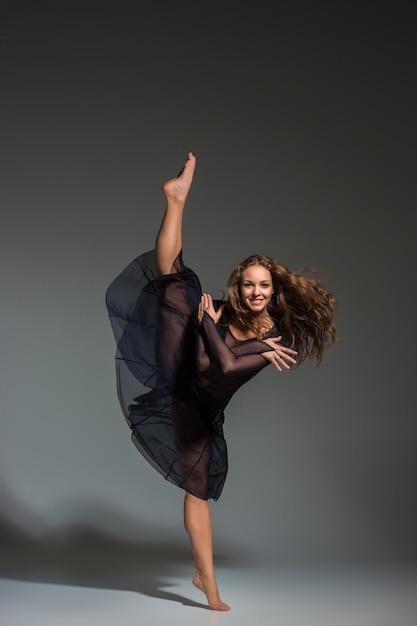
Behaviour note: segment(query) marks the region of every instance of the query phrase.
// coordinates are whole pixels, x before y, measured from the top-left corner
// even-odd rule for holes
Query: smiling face
[[[266,312],[266,309],[271,300],[273,292],[273,286],[271,272],[261,265],[253,265],[246,268],[242,273],[241,278],[240,291],[242,300],[246,307],[254,314],[262,314]]]

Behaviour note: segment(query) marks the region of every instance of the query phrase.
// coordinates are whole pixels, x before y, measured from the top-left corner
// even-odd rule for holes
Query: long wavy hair
[[[303,270],[293,272],[273,258],[261,255],[251,255],[235,267],[230,276],[227,284],[228,294],[226,309],[231,319],[237,318],[239,322],[253,331],[259,339],[265,337],[263,325],[259,317],[248,309],[242,300],[240,288],[244,270],[250,266],[261,265],[271,273],[273,285],[273,294],[268,307],[268,313],[282,333],[287,346],[297,351],[297,365],[309,357],[320,366],[324,350],[336,341],[336,328],[333,320],[337,305],[336,300],[330,292],[325,289],[322,282],[312,277],[315,270]]]

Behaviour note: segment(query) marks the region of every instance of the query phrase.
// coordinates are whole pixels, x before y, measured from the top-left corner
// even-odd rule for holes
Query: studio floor
[[[352,568],[348,571],[339,569],[278,571],[277,569],[218,566],[217,575],[222,597],[233,608],[228,614],[207,610],[202,594],[190,584],[190,565],[184,565],[174,574],[158,580],[158,585],[149,585],[142,569],[135,584],[133,572],[129,589],[96,587],[86,585],[31,581],[4,578],[0,579],[0,604],[1,626],[129,626],[138,625],[161,626],[216,626],[222,624],[237,626],[331,626],[417,626],[417,572],[406,568],[364,569]]]

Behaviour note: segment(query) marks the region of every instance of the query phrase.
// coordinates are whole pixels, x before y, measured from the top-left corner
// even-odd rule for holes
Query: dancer
[[[209,499],[219,499],[227,474],[227,449],[223,433],[224,409],[239,388],[270,363],[281,373],[309,358],[320,364],[324,350],[336,340],[334,318],[336,303],[331,293],[317,280],[301,273],[292,272],[276,260],[260,255],[250,256],[234,268],[228,281],[228,297],[226,301],[214,301],[210,294],[203,293],[197,275],[182,262],[182,223],[184,207],[192,182],[196,164],[196,157],[190,152],[180,174],[162,185],[166,208],[156,240],[155,249],[136,258],[111,284],[106,295],[106,302],[117,344],[116,362],[119,401],[132,433],[134,443],[147,460],[168,480],[184,490],[184,525],[190,539],[196,569],[192,583],[205,594],[211,610],[227,611],[231,608],[220,598],[214,569],[212,532]],[[144,394],[143,384],[151,390]]]

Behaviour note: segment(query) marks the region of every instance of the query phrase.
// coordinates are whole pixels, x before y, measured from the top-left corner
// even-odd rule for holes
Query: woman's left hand
[[[296,364],[295,356],[297,355],[297,352],[280,344],[282,336],[270,338],[262,340],[268,345],[274,349],[260,354],[266,359],[271,362],[278,371],[282,371],[282,368],[289,370],[293,364]]]
[[[198,309],[198,319],[200,323],[203,317],[205,311],[208,313],[215,323],[220,319],[224,306],[224,304],[221,305],[217,311],[216,311],[214,307],[212,298],[210,294],[203,293],[201,297]]]

